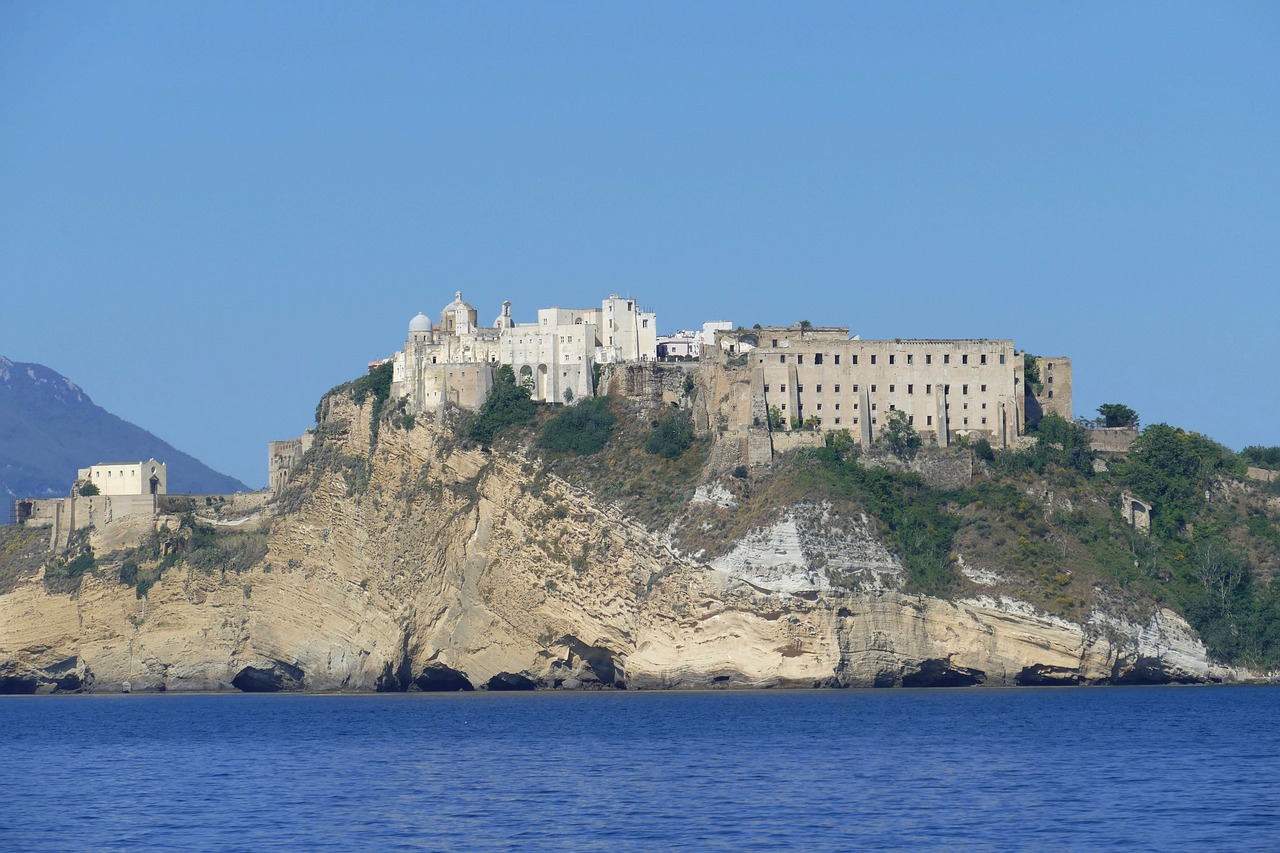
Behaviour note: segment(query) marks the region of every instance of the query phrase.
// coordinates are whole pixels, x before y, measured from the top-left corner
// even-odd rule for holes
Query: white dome
[[[424,314],[419,312],[411,321],[409,325],[409,333],[418,332],[431,331],[432,327],[430,319]]]

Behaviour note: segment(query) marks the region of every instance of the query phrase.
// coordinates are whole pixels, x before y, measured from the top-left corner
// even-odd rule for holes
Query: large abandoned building
[[[849,335],[849,328],[801,325],[717,332],[717,346],[703,348],[702,360],[719,364],[750,390],[726,396],[723,414],[729,426],[790,431],[802,429],[813,431],[847,430],[867,447],[894,411],[901,411],[925,440],[946,447],[956,436],[985,436],[997,447],[1007,447],[1032,423],[1050,411],[1071,419],[1071,361],[1066,357],[1032,359],[1040,381],[1027,386],[1025,357],[1009,339],[940,340],[936,339],[863,340]]]

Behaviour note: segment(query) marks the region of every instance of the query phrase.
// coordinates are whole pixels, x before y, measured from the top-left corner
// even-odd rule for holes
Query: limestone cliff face
[[[786,507],[777,523],[750,533],[714,562],[677,552],[667,539],[543,470],[523,454],[460,448],[430,423],[408,430],[384,425],[369,464],[369,412],[336,396],[329,403],[323,438],[272,526],[267,558],[249,571],[224,577],[178,567],[164,574],[143,600],[110,575],[86,576],[74,594],[49,593],[39,576],[26,579],[0,598],[0,690],[119,690],[126,680],[136,689],[359,690],[622,686],[641,688],[732,686],[988,685],[1241,680],[1250,674],[1214,665],[1185,621],[1165,610],[1140,624],[1099,611],[1084,625],[1044,616],[1021,603],[987,596],[951,602],[904,593],[901,567],[864,519],[834,519],[823,506]],[[699,500],[731,500],[713,486],[699,491]]]

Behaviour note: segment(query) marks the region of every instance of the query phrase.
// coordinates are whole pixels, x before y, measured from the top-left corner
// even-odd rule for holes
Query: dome
[[[461,291],[456,292],[454,301],[445,306],[442,313],[452,313],[458,309],[462,309],[469,312],[474,310],[470,304],[463,301]]]
[[[419,312],[411,321],[409,325],[409,333],[418,332],[431,331],[432,327],[430,319],[424,314]]]

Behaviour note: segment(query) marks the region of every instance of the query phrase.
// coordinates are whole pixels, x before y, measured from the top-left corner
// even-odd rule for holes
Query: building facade
[[[538,311],[535,323],[514,323],[509,300],[491,327],[478,327],[476,310],[462,299],[461,292],[441,313],[438,325],[421,313],[411,320],[405,347],[393,357],[392,398],[405,399],[411,413],[441,412],[447,404],[475,410],[486,400],[498,365],[510,365],[518,381],[527,383],[536,402],[567,403],[593,395],[595,364],[656,360],[656,314],[642,311],[635,300],[612,295],[599,308],[581,309],[546,308]]]
[[[165,463],[160,463],[153,458],[145,462],[102,463],[78,470],[78,484],[88,482],[94,484],[101,495],[112,496],[167,494],[167,468]]]
[[[926,441],[945,447],[958,436],[985,436],[996,446],[1005,447],[1026,428],[1026,413],[1023,355],[1010,339],[937,340],[933,339],[862,340],[851,336],[847,327],[794,326],[718,332],[717,346],[704,349],[704,357],[728,361],[735,357],[749,369],[751,407],[747,426],[770,426],[782,429],[849,430],[866,447],[882,431],[890,415],[900,410]],[[1070,379],[1065,384],[1055,379],[1054,411],[1070,413]],[[1054,364],[1055,376],[1070,375],[1069,361],[1058,359]]]

